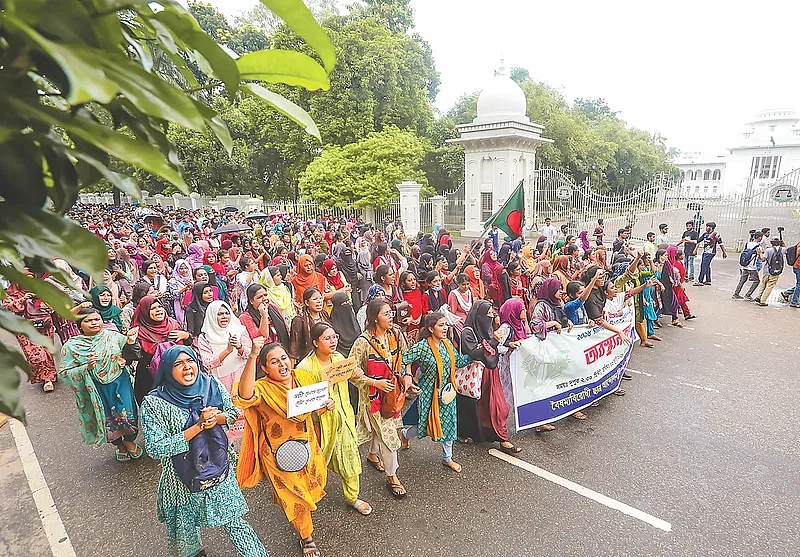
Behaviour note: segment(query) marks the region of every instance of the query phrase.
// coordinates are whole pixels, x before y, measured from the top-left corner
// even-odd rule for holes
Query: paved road
[[[653,350],[635,349],[629,368],[637,371],[625,397],[609,397],[582,422],[570,419],[557,423],[557,431],[544,435],[525,433],[514,436],[525,461],[669,523],[672,531],[666,532],[493,457],[484,446],[457,446],[455,456],[465,467],[458,476],[441,468],[437,446],[426,440],[401,455],[401,474],[411,495],[404,502],[391,499],[380,475],[369,467],[362,476],[362,496],[376,508],[372,516],[363,518],[345,506],[337,477],[330,473],[328,495],[315,515],[316,536],[325,556],[471,555],[476,556],[546,555],[551,556],[797,556],[800,545],[800,457],[795,429],[800,388],[794,379],[800,350],[797,342],[800,311],[784,307],[763,308],[729,299],[738,268],[733,258],[714,263],[715,287],[689,288],[693,310],[700,316],[685,329],[663,328],[664,340]],[[72,395],[63,387],[47,397],[37,388],[25,386],[22,395],[29,414],[27,430],[77,556],[163,556],[164,528],[154,517],[159,464],[149,459],[126,465],[115,463],[110,448],[93,449],[81,447]],[[12,556],[46,556],[50,553],[7,426],[0,428],[0,554]],[[267,485],[245,492],[251,511],[247,517],[274,557],[299,556],[295,535],[273,502]],[[208,531],[203,538],[211,556],[234,555],[221,531]],[[788,273],[780,284],[791,282]]]

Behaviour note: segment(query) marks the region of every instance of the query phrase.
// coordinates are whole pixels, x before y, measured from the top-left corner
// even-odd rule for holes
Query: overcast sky
[[[762,0],[756,3],[715,0],[672,0],[658,3],[627,0],[548,2],[540,0],[415,0],[415,29],[431,44],[442,81],[436,107],[445,112],[462,93],[478,90],[491,78],[502,54],[508,66],[525,66],[534,78],[560,89],[569,100],[579,97],[602,97],[632,125],[653,132],[660,131],[671,145],[686,151],[701,150],[711,156],[734,144],[745,125],[761,109],[779,107],[800,108],[800,73],[798,69],[800,0]],[[258,0],[209,0],[229,16],[254,6]]]

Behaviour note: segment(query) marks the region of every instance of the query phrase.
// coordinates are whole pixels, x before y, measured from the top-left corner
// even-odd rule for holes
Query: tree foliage
[[[392,126],[378,132],[372,132],[360,141],[342,146],[328,146],[319,157],[309,164],[300,181],[300,187],[304,196],[325,206],[338,206],[352,203],[354,207],[385,207],[398,196],[396,185],[402,181],[411,180],[427,185],[423,165],[425,154],[430,148],[428,140],[420,138],[415,133]]]
[[[245,65],[201,28],[193,16],[175,0],[4,0],[0,16],[0,277],[31,292],[67,319],[71,317],[68,298],[51,284],[27,275],[25,269],[40,274],[47,273],[67,286],[73,283],[51,264],[56,256],[99,279],[107,262],[106,248],[99,239],[62,215],[75,203],[80,188],[96,186],[102,179],[135,198],[141,194],[133,176],[139,172],[188,193],[180,151],[189,137],[215,143],[220,157],[231,155],[234,140],[218,109],[201,102],[200,92],[209,90],[231,97],[247,97],[264,111],[272,108],[318,137],[318,128],[305,110],[253,81],[283,84],[301,84],[310,89],[328,89],[336,55],[330,40],[300,0],[263,0],[313,52],[313,57],[293,51],[265,50],[251,52]],[[0,412],[22,417],[17,395],[20,371],[28,370],[23,357],[9,347],[0,344]],[[0,309],[0,328],[49,345],[25,320]],[[221,172],[214,177],[218,184],[230,181],[230,175]],[[194,65],[206,76],[201,84],[189,66]],[[193,175],[207,173],[209,168],[197,168]],[[205,164],[193,158],[186,165]],[[207,25],[218,26],[220,22],[211,20]]]

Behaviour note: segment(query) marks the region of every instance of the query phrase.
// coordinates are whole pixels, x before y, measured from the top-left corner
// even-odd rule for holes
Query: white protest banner
[[[511,367],[517,430],[523,430],[555,421],[572,414],[615,391],[618,387],[632,351],[632,344],[624,342],[619,335],[599,326],[591,327],[576,327],[570,332],[563,328],[561,335],[550,331],[543,342],[534,336],[527,338],[511,356]],[[628,306],[620,316],[608,320],[612,325],[624,331],[625,335],[635,340],[633,307]]]
[[[294,388],[288,391],[288,399],[287,418],[314,411],[322,408],[329,397],[328,390],[328,381],[321,382],[306,386]]]

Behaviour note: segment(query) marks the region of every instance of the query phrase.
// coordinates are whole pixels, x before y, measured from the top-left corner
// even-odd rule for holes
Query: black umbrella
[[[231,212],[235,213],[238,212],[238,208],[234,206],[226,206],[221,209],[222,212]]]
[[[156,225],[160,226],[162,225],[164,221],[162,216],[158,214],[147,214],[143,219],[144,222],[147,223],[151,222],[156,224]]]
[[[262,212],[258,212],[247,215],[244,220],[255,219],[266,219],[270,217],[266,214]]]
[[[217,235],[225,233],[230,233],[246,231],[250,231],[253,229],[250,225],[242,223],[232,223],[221,226],[212,232],[213,235]]]

